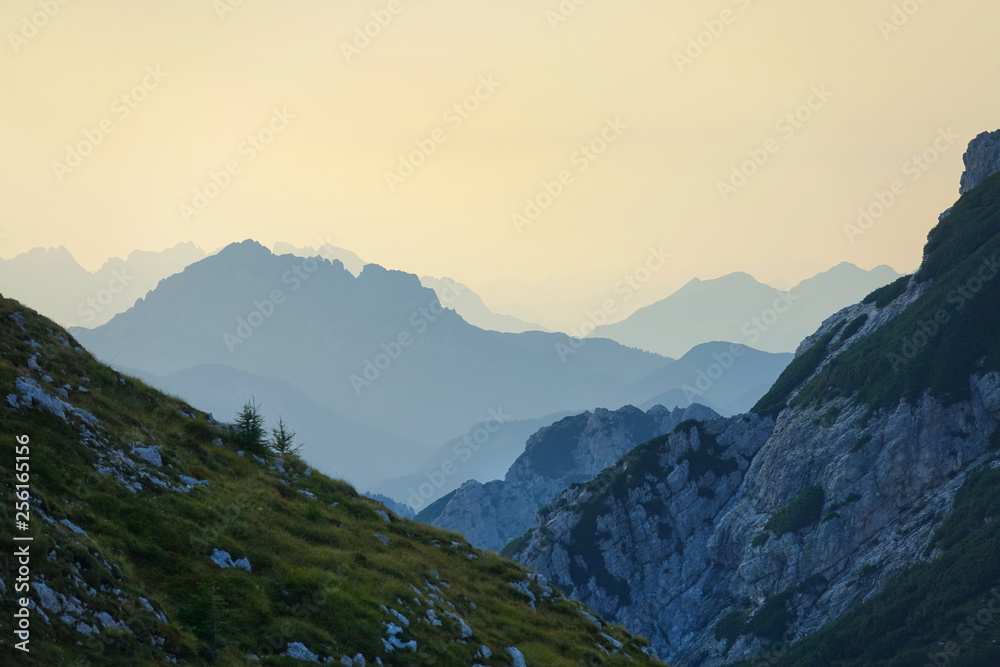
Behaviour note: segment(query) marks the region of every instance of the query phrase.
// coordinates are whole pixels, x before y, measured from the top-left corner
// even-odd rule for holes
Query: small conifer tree
[[[279,420],[277,426],[272,429],[272,437],[270,445],[272,450],[280,455],[293,454],[298,454],[301,450],[301,445],[296,445],[294,439],[296,435],[295,431],[290,429],[284,424],[283,420],[279,415]]]
[[[256,454],[265,455],[270,453],[269,444],[266,439],[266,433],[263,414],[260,407],[252,397],[240,411],[233,426],[234,440],[238,448]]]

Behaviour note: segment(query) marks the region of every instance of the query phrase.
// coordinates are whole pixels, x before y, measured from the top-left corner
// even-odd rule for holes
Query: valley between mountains
[[[205,256],[189,248],[175,249],[156,286],[98,327],[65,327],[8,294],[0,302],[0,430],[21,448],[0,463],[9,496],[27,487],[24,529],[1,521],[0,538],[31,537],[26,552],[5,551],[0,566],[10,575],[29,560],[30,584],[7,575],[0,590],[5,644],[24,614],[33,647],[19,665],[136,664],[547,665],[986,665],[1000,663],[1000,353],[1000,132],[977,136],[967,151],[959,199],[930,232],[920,267],[912,276],[841,265],[785,292],[789,315],[747,341],[746,323],[775,304],[775,291],[742,274],[693,283],[582,340],[488,308],[478,295],[451,309],[444,304],[453,282],[389,270],[341,250],[335,259],[270,250],[250,240]],[[279,417],[296,435],[263,437]]]

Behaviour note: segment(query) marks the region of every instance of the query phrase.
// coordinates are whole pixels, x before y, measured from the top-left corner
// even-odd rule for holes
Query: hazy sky
[[[528,282],[587,272],[586,287],[614,282],[646,261],[651,246],[666,248],[673,256],[653,280],[669,285],[743,269],[763,280],[795,281],[843,261],[913,270],[935,217],[956,199],[964,147],[978,132],[1000,128],[1000,91],[995,84],[1000,62],[1000,7],[995,0],[793,2],[789,0],[721,0],[690,2],[586,0],[563,22],[557,0],[380,0],[345,2],[310,0],[71,0],[6,0],[0,9],[5,44],[0,45],[1,255],[7,258],[35,246],[65,245],[89,268],[135,249],[158,250],[189,239],[207,250],[244,238],[309,245],[331,242],[392,268],[456,278],[474,287],[510,277]],[[899,178],[905,188],[879,220],[851,243],[844,228]],[[744,184],[719,192],[749,151],[768,158]],[[419,141],[436,148],[412,174],[386,181]],[[526,213],[526,198],[546,200],[545,181],[557,196],[531,224],[518,228],[511,216]],[[388,25],[368,28],[378,35],[344,52],[374,16]],[[926,171],[906,161],[947,147]],[[894,16],[901,28],[889,31],[896,3],[916,12]],[[678,58],[698,36],[705,47]],[[38,13],[49,4],[59,7],[52,19]],[[79,162],[66,152],[84,141]],[[579,152],[593,141],[600,155]]]

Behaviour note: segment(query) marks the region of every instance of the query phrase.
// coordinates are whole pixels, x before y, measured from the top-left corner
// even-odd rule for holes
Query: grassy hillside
[[[0,479],[10,516],[0,523],[2,577],[0,631],[4,664],[46,665],[247,664],[282,665],[307,664],[282,654],[307,650],[318,660],[337,663],[360,654],[369,665],[512,665],[508,647],[519,649],[528,665],[658,665],[641,651],[646,642],[588,616],[580,606],[512,562],[472,548],[461,537],[393,516],[346,484],[313,472],[294,455],[264,461],[233,451],[230,431],[179,400],[163,395],[94,361],[65,331],[17,303],[0,297],[0,435],[4,442]],[[29,543],[33,607],[30,620],[30,653],[15,651],[11,620],[16,607],[14,541],[15,436],[30,437],[30,530],[16,534],[35,538]],[[212,557],[229,564],[216,550],[227,552],[233,561],[249,560],[249,569],[219,566]]]

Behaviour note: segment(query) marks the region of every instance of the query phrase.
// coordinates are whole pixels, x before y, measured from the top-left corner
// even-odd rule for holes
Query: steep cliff
[[[482,484],[473,480],[431,505],[417,516],[417,520],[439,527],[460,532],[478,547],[499,552],[510,541],[535,526],[534,513],[571,484],[589,481],[639,443],[669,431],[685,420],[717,417],[715,412],[701,405],[671,410],[656,406],[645,412],[629,405],[616,411],[601,409],[565,418],[540,430],[529,438],[524,452],[509,469],[504,480]]]
[[[1000,131],[994,132],[984,132],[974,139],[964,157],[966,170],[961,179],[960,194],[966,194],[977,187],[990,176],[1000,170]]]
[[[921,269],[831,317],[800,346],[795,360],[750,414],[682,427],[633,451],[591,483],[567,490],[539,514],[541,526],[518,546],[516,557],[601,613],[649,637],[662,658],[683,666],[725,664],[763,654],[774,664],[833,664],[831,651],[838,650],[838,664],[875,664],[866,646],[853,646],[852,663],[844,656],[850,637],[811,648],[810,658],[791,658],[784,642],[800,640],[850,613],[869,613],[860,605],[922,562],[936,568],[963,553],[944,528],[955,521],[954,504],[999,460],[997,428],[1000,415],[1000,279],[1000,175],[969,175],[962,183],[978,181],[929,235]],[[914,593],[877,636],[888,635],[878,664],[910,664],[935,650],[910,609],[937,594],[933,584]],[[989,163],[994,144],[979,138],[965,157],[970,169]],[[963,590],[963,599],[940,611],[949,617],[988,592],[980,586]],[[977,576],[994,565],[981,558],[971,564]],[[879,605],[897,605],[894,582]]]

